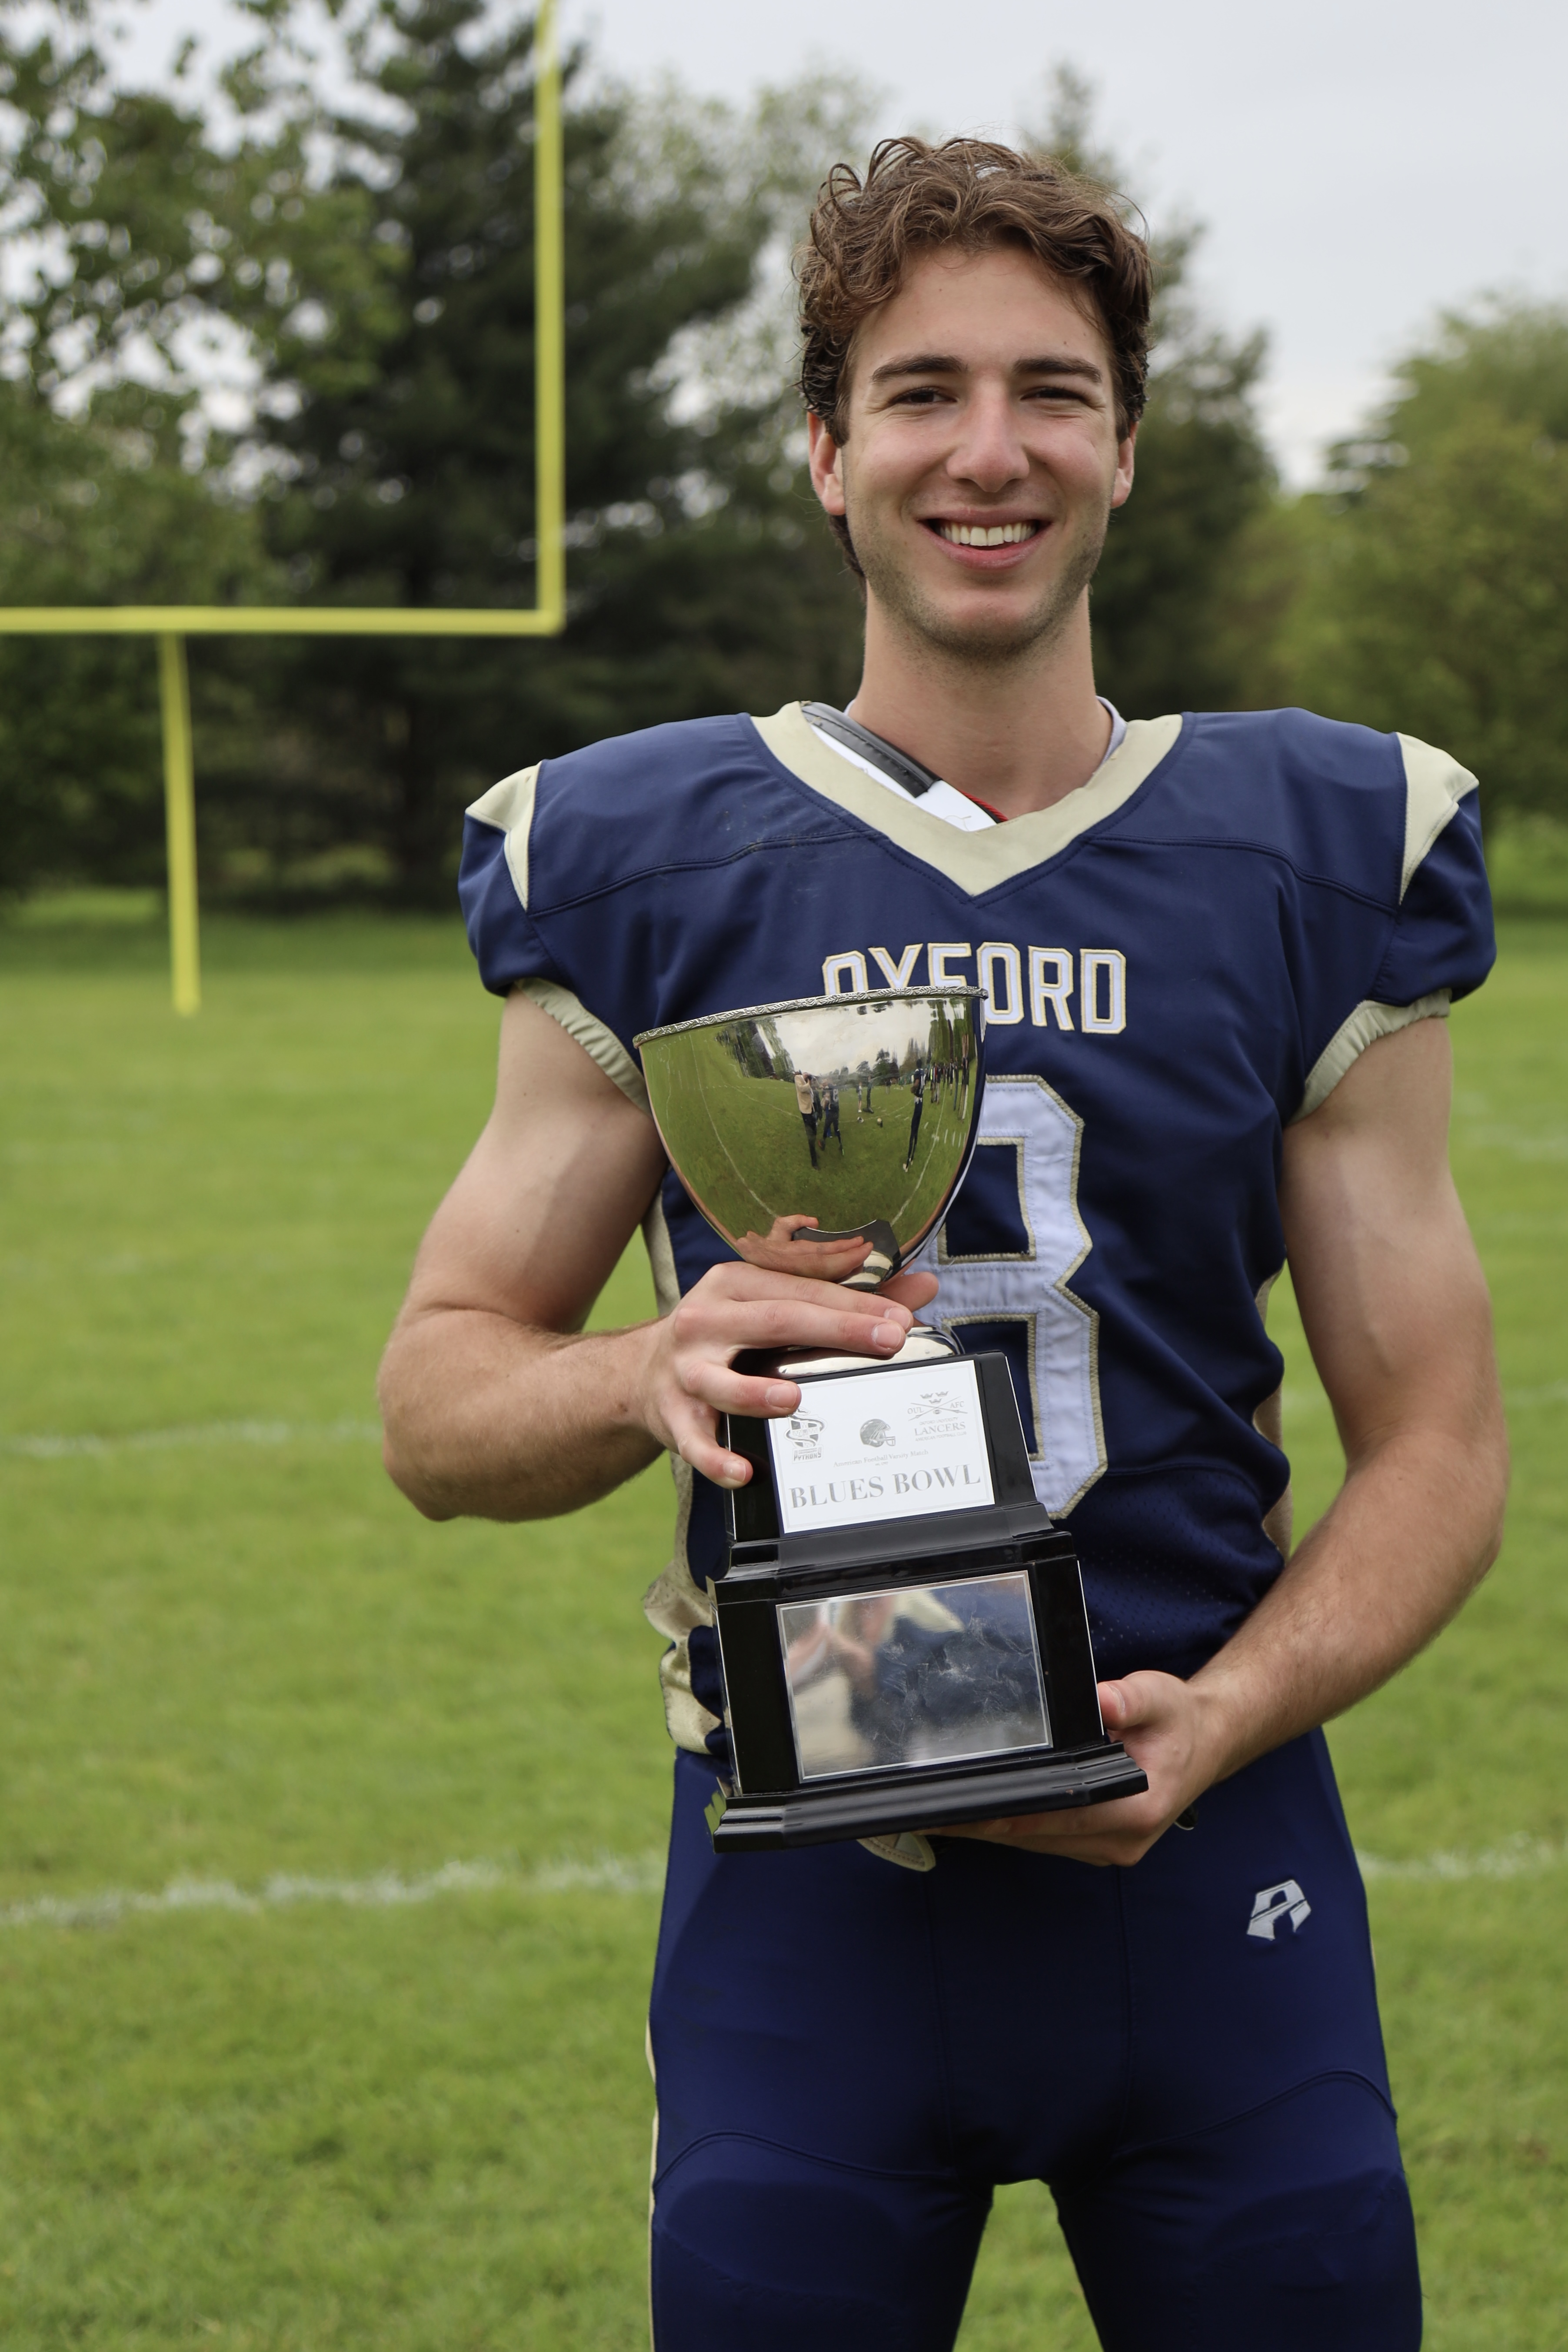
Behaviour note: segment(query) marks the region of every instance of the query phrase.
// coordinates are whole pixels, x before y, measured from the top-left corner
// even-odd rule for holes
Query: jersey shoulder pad
[[[1263,852],[1283,861],[1304,881],[1326,884],[1394,908],[1401,895],[1411,790],[1401,739],[1295,709],[1264,712],[1191,714],[1156,792],[1141,796],[1110,828],[1118,835]]]

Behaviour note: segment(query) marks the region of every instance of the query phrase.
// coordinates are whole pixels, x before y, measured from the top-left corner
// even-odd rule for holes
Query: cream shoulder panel
[[[540,977],[518,982],[513,992],[527,996],[573,1037],[636,1108],[651,1116],[648,1097],[640,1069],[616,1034],[592,1013],[573,992],[559,983]]]
[[[1289,1123],[1309,1116],[1321,1105],[1363,1051],[1373,1042],[1426,1018],[1448,1016],[1451,992],[1445,987],[1404,1006],[1393,1006],[1368,1000],[1357,1005],[1330,1042],[1310,1073],[1301,1104]]]
[[[1406,819],[1400,896],[1402,899],[1416,870],[1450,819],[1460,801],[1477,787],[1477,779],[1447,753],[1402,733],[1398,738],[1403,752],[1406,782]]]
[[[526,909],[528,903],[528,868],[529,841],[540,762],[500,781],[468,808],[468,814],[504,832],[505,854],[520,901]]]
[[[817,736],[795,702],[752,722],[768,750],[801,781],[954,881],[970,896],[979,896],[1044,862],[1122,806],[1176,743],[1183,725],[1179,715],[1130,723],[1122,744],[1088,782],[1051,807],[976,833],[963,832],[882,786]]]

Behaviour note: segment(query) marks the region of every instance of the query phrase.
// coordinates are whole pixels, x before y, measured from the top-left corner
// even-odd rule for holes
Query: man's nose
[[[964,407],[962,430],[946,467],[952,478],[968,480],[987,492],[999,491],[1009,483],[1027,478],[1030,464],[1014,404],[1004,388],[979,387]]]

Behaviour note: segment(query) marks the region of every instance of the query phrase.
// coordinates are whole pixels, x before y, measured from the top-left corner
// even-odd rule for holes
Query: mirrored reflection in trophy
[[[1042,1671],[1026,1575],[1019,1570],[912,1589],[898,1588],[784,1604],[779,1614],[793,1726],[802,1777],[808,1780],[873,1766],[899,1768],[1048,1745]]]
[[[897,1270],[934,1228],[952,1197],[973,1147],[981,1090],[976,992],[948,989],[863,993],[756,1009],[654,1032],[639,1042],[655,1110],[671,1160],[695,1202],[738,1255],[754,1265],[873,1286]]]
[[[712,1587],[737,1780],[709,1813],[719,1850],[785,1846],[1090,1803],[1142,1790],[1144,1775],[1101,1726],[1079,1567],[1071,1538],[1037,1504],[1010,1370],[1000,1353],[963,1356],[949,1339],[916,1325],[897,1358],[882,1362],[799,1349],[741,1360],[742,1370],[784,1371],[802,1391],[796,1413],[770,1422],[728,1417],[726,1442],[752,1463],[752,1483],[730,1496],[726,1570]],[[984,1084],[978,991],[931,988],[870,992],[753,1007],[673,1025],[637,1037],[653,1111],[673,1168],[708,1221],[741,1258],[759,1266],[871,1288],[904,1267],[945,1215],[973,1154]]]

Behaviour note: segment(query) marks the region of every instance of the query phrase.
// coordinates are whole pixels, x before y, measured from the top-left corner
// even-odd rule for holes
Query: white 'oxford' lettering
[[[1021,960],[1018,948],[1011,943],[988,941],[980,948],[977,959],[978,984],[986,996],[986,1020],[988,1024],[1007,1025],[1023,1022],[1025,1013]]]
[[[924,984],[934,987],[966,984],[971,977],[962,967],[973,958],[977,982],[985,998],[987,1025],[1008,1026],[1028,1022],[1037,1028],[1092,1036],[1121,1035],[1128,1026],[1127,957],[1121,950],[1105,947],[1073,949],[987,940],[976,950],[967,942],[941,941],[907,943],[897,956],[886,946],[840,951],[824,958],[822,989],[828,995],[859,992],[871,988],[907,989],[922,985],[916,973],[923,953],[926,968]]]
[[[1083,1031],[1093,1034],[1120,1034],[1126,1026],[1126,959],[1120,950],[1085,949],[1080,953],[1080,1019]]]
[[[869,951],[871,959],[879,967],[883,977],[880,983],[890,989],[901,989],[910,985],[915,965],[921,951],[922,942],[917,941],[905,947],[896,964],[888,949],[873,946]]]

